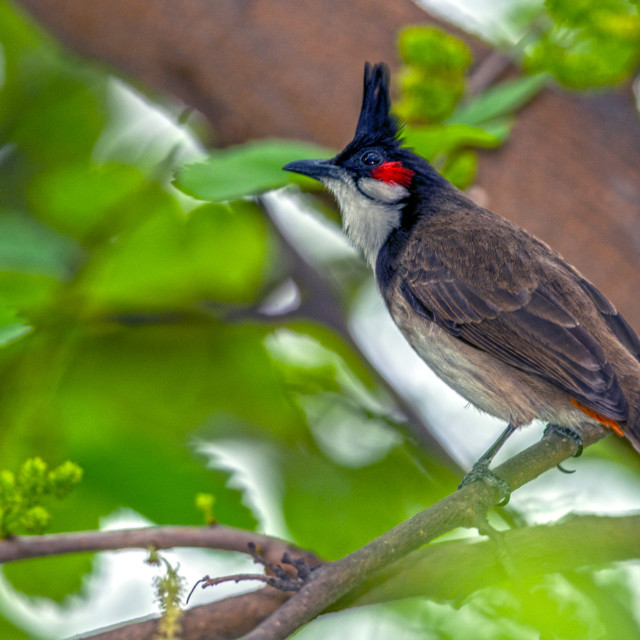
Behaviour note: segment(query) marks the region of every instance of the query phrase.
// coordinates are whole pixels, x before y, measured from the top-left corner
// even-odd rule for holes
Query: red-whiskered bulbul
[[[513,430],[537,418],[579,436],[581,422],[596,421],[627,437],[640,452],[640,340],[606,297],[550,247],[515,224],[475,204],[440,175],[427,161],[402,145],[398,120],[390,113],[389,72],[385,64],[365,65],[363,103],[353,140],[332,160],[303,160],[290,163],[283,168],[320,180],[334,195],[340,207],[345,233],[368,260],[391,316],[413,348],[438,376],[476,407],[507,422],[509,427],[478,463],[484,469]]]

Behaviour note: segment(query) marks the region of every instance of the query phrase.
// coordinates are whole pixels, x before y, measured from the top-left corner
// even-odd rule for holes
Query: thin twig
[[[313,566],[321,561],[309,552],[301,550],[279,539],[261,534],[219,525],[204,527],[177,527],[173,526],[140,528],[108,531],[92,531],[34,536],[16,536],[0,541],[0,563],[70,553],[115,550],[129,548],[150,549],[166,549],[180,547],[191,547],[233,551],[250,554],[249,545],[254,544],[263,556],[278,562],[285,553],[303,557]]]
[[[186,604],[188,604],[197,587],[199,586],[203,589],[228,582],[238,583],[242,581],[260,581],[269,584],[271,583],[271,577],[261,574],[234,574],[234,575],[212,578],[205,576],[194,584],[186,599]]]
[[[491,86],[511,67],[515,68],[520,63],[526,47],[539,36],[544,26],[544,16],[541,15],[531,23],[528,29],[520,39],[506,51],[491,49],[475,67],[469,77],[467,83],[467,97],[474,97]]]
[[[499,51],[491,50],[474,68],[467,81],[467,95],[471,97],[475,96],[494,84],[499,77],[513,64],[513,59],[511,56]]]

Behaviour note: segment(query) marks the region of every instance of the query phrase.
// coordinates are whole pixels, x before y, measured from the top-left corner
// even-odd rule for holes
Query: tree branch
[[[282,640],[325,610],[331,605],[382,567],[394,562],[439,536],[458,527],[486,527],[486,512],[501,499],[497,489],[481,482],[475,482],[450,495],[339,561],[323,565],[314,572],[305,586],[248,635],[243,640]],[[495,473],[509,484],[513,491],[576,453],[576,443],[551,432],[540,441],[496,468]],[[585,448],[605,436],[608,432],[597,426],[584,424],[582,433]]]
[[[497,533],[490,540],[471,544],[465,541],[438,544],[405,556],[442,534],[458,527],[476,527],[486,532],[486,513],[501,497],[495,488],[480,482],[469,485],[449,496],[339,561],[325,564],[315,570],[301,590],[291,597],[270,587],[188,610],[183,617],[183,638],[189,639],[227,640],[247,633],[245,640],[272,640],[285,638],[321,612],[417,595],[426,595],[438,599],[461,597],[486,584],[506,579],[512,574],[533,575],[591,564],[637,557],[640,550],[640,540],[635,534],[640,524],[640,515],[623,518],[575,517],[550,527],[534,527]],[[249,543],[256,543],[263,558],[279,562],[285,552],[304,557],[309,564],[318,565],[318,558],[275,538],[223,526],[208,527],[159,527],[118,531],[62,534],[16,538],[0,541],[0,562],[64,553],[132,548],[200,547],[251,553]],[[496,468],[495,472],[515,490],[576,452],[575,442],[551,432],[540,441]],[[94,640],[135,640],[152,637],[158,620],[145,620],[90,636]],[[590,446],[609,432],[594,425],[583,425],[584,446]],[[452,572],[460,578],[450,580]],[[509,561],[504,561],[505,550]]]
[[[231,597],[212,603],[191,608],[185,612],[181,619],[181,640],[230,640],[241,637],[255,627],[290,597],[291,593],[285,593],[271,587],[266,587],[257,591]],[[153,640],[157,629],[158,617],[153,619],[131,622],[84,636],[85,640]]]
[[[93,531],[35,536],[17,536],[0,541],[0,563],[71,553],[131,549],[167,549],[179,547],[191,547],[240,552],[252,555],[249,545],[253,544],[265,561],[275,564],[280,563],[285,553],[304,558],[310,566],[317,566],[321,561],[317,556],[279,539],[257,533],[220,525],[205,527],[181,527],[167,526],[108,531]],[[250,631],[292,595],[270,587],[266,587],[258,591],[225,599],[221,601],[188,609],[181,621],[184,639],[226,640],[238,637]],[[125,624],[90,636],[94,640],[150,640],[155,635],[158,618]]]
[[[572,515],[555,524],[533,526],[496,533],[495,539],[479,540],[459,540],[438,543],[418,550],[389,566],[332,606],[331,611],[418,596],[436,600],[458,600],[481,588],[507,580],[515,576],[520,580],[576,569],[583,566],[609,563],[640,557],[640,514],[623,516]]]
[[[153,527],[108,531],[93,531],[35,536],[17,536],[0,541],[0,563],[26,559],[71,553],[116,550],[131,548],[162,550],[179,547],[189,547],[233,551],[251,554],[249,546],[253,542],[262,557],[271,562],[279,563],[284,553],[288,553],[305,558],[310,565],[320,564],[319,558],[311,553],[300,549],[279,539],[257,533],[219,525],[207,527]]]
[[[569,516],[559,523],[500,532],[498,540],[458,540],[438,543],[418,550],[378,572],[367,581],[331,606],[329,612],[416,596],[429,598],[437,601],[462,599],[478,589],[516,577],[520,581],[551,573],[640,557],[640,514],[620,517],[589,516]],[[238,637],[248,632],[287,600],[287,594],[268,588],[188,609],[183,616],[182,640],[224,640]],[[91,635],[90,640],[150,640],[155,632],[157,619],[128,623],[115,629]]]

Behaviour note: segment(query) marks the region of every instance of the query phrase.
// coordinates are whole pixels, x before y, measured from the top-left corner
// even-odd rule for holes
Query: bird
[[[628,439],[640,451],[640,339],[611,302],[555,250],[511,221],[476,204],[444,178],[428,161],[403,144],[401,120],[391,112],[389,67],[384,63],[365,64],[362,105],[353,140],[332,159],[296,160],[282,168],[318,180],[334,195],[340,210],[344,232],[372,268],[380,293],[392,318],[413,349],[440,378],[475,407],[508,423],[506,429],[464,478],[462,485],[481,479],[497,485],[501,482],[488,467],[505,440],[517,429],[539,419],[576,441],[578,454],[582,451],[580,428],[585,422],[597,423]]]

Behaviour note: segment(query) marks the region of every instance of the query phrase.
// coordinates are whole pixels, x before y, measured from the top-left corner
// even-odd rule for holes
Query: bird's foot
[[[580,457],[583,452],[583,438],[578,432],[571,428],[552,423],[548,423],[543,433],[544,437],[550,433],[555,433],[561,437],[565,437],[571,440],[573,440],[576,445],[577,450],[573,457]]]
[[[571,439],[576,445],[576,451],[572,457],[580,457],[583,452],[583,438],[578,432],[571,428],[552,423],[548,423],[543,433],[543,437],[550,433],[554,433],[561,437]],[[564,473],[570,474],[575,472],[575,470],[568,470],[558,463],[557,468]]]
[[[489,469],[489,465],[490,461],[482,459],[473,465],[472,469],[465,475],[458,487],[460,489],[476,481],[481,481],[490,486],[498,489],[502,495],[502,499],[497,506],[506,506],[509,502],[511,491],[508,483],[504,480],[498,477],[494,472]]]

